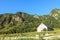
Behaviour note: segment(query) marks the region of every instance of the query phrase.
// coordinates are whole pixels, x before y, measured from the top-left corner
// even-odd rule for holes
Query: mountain
[[[60,9],[58,9],[56,8],[51,11],[51,14],[49,15],[55,18],[56,22],[55,22],[57,26],[55,26],[60,28],[60,25],[59,24],[60,24]],[[57,22],[57,23],[56,22]]]
[[[41,22],[42,22],[51,26],[52,27],[56,28],[60,28],[60,9],[55,9],[57,8],[53,9],[49,15],[47,15],[39,16],[35,14],[36,15],[31,15],[27,13],[21,12],[17,12],[14,14],[9,13],[1,14],[0,15],[0,34],[4,34],[5,32],[5,34],[16,33],[21,33],[28,32],[32,32],[36,31],[36,29],[39,25]]]
[[[59,19],[60,17],[59,18],[60,14],[60,9],[58,9],[56,8],[52,10],[50,15],[54,17],[55,19]]]

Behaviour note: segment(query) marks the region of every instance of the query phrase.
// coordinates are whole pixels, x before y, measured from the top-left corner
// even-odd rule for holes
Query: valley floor
[[[60,40],[60,32],[55,31],[57,32],[51,31],[44,31],[46,32],[41,32],[37,33],[39,32],[34,32],[22,33],[10,34],[0,34],[0,40]]]

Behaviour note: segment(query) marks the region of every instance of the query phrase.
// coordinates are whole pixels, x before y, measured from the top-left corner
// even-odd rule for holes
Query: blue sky
[[[56,8],[60,9],[60,0],[0,0],[0,14],[5,13],[10,13],[21,12],[19,11],[24,12],[31,14],[46,15],[50,13],[52,9]]]

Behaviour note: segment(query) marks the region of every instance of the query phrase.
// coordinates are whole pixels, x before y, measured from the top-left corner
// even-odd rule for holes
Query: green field
[[[4,40],[8,39],[6,40],[42,40],[43,38],[43,36],[44,38],[46,34],[50,34],[47,36],[55,36],[60,35],[60,32],[58,31],[59,32],[55,31],[47,31],[43,32],[38,32],[40,33],[36,32],[31,32],[25,33],[21,33],[9,34],[0,34],[0,39]],[[60,38],[56,37],[48,39],[49,40],[60,40]],[[36,38],[37,36],[38,34],[38,38]]]

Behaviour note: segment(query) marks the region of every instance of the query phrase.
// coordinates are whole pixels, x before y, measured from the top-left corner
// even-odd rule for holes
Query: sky
[[[34,14],[41,15],[46,15],[50,14],[51,10],[56,8],[60,9],[60,0],[0,0],[0,14],[9,13],[24,12],[29,14],[33,14],[32,15]]]

